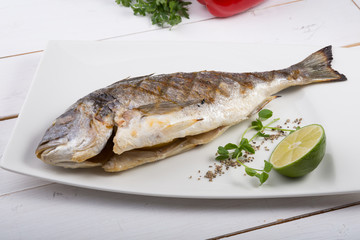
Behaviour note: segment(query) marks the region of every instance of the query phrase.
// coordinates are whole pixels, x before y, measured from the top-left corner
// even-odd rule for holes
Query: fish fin
[[[331,45],[317,51],[309,56],[301,62],[290,67],[289,69],[293,71],[291,75],[299,75],[303,76],[304,80],[305,80],[303,84],[318,82],[337,81],[343,81],[347,80],[346,76],[336,71],[331,67],[331,63],[333,59],[332,52],[332,47]]]
[[[270,96],[268,97],[253,110],[247,117],[248,118],[257,113],[265,107],[268,103],[277,98],[282,97],[280,96]]]
[[[133,77],[129,76],[126,78],[120,81],[125,81],[129,80],[130,81],[137,80],[142,78],[146,78],[154,75],[156,73],[152,73],[150,74],[139,76]]]
[[[134,77],[129,76],[122,79],[114,83],[113,83],[106,88],[117,87],[117,84],[119,84],[119,82],[132,82],[142,78],[146,78],[151,76],[155,74],[156,73],[151,73],[153,74],[150,74]]]
[[[189,136],[187,137],[191,143],[198,145],[202,145],[210,142],[218,137],[224,133],[230,126],[222,126],[210,131],[197,135]]]
[[[107,172],[118,172],[126,170],[148,163],[155,162],[191,149],[197,145],[191,143],[185,138],[179,138],[181,139],[176,139],[172,142],[162,147],[153,150],[149,149],[136,149],[129,151],[123,153],[119,155],[115,154],[110,160],[103,165],[103,169]]]
[[[163,134],[167,134],[171,132],[178,132],[190,127],[191,126],[197,122],[204,120],[201,118],[199,119],[192,119],[183,121],[173,124],[167,126],[162,130]]]
[[[203,100],[198,100],[200,101],[190,101],[177,103],[171,102],[160,102],[152,104],[143,105],[135,109],[143,113],[143,114],[147,116],[150,115],[158,115],[165,114],[181,110],[185,107],[198,103],[199,103]]]

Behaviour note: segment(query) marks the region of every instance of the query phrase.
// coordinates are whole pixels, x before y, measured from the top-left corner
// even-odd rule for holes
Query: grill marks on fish
[[[257,82],[270,82],[274,80],[275,76],[275,71],[260,73],[230,73],[211,71],[203,71],[191,73],[174,73],[174,74],[138,77],[118,82],[121,87],[121,95],[128,96],[134,101],[140,98],[150,102],[154,107],[158,106],[161,107],[163,102],[172,103],[179,106],[187,106],[186,102],[195,104],[204,99],[209,103],[213,103],[217,95],[221,95],[226,97],[230,96],[231,89],[237,84],[241,87],[241,91],[244,93],[249,90],[252,90]],[[102,95],[96,96],[96,103],[106,104],[106,100],[111,100],[116,99],[110,94],[119,95],[119,90],[113,91],[110,86],[107,93]],[[141,109],[141,105],[138,105],[130,107]],[[284,73],[279,75],[288,75]]]
[[[113,96],[105,92],[96,92],[94,93],[89,95],[89,98],[93,100],[94,102],[94,109],[96,110],[95,115],[94,117],[99,121],[104,122],[104,118],[110,115],[114,116],[113,115],[113,108],[116,104],[117,99]]]
[[[93,92],[79,100],[60,116],[46,132],[36,151],[36,155],[44,161],[54,165],[72,168],[101,166],[107,171],[120,171],[146,163],[159,160],[179,153],[212,140],[224,132],[228,127],[241,121],[258,111],[270,101],[275,98],[274,94],[288,87],[326,81],[343,81],[347,78],[331,68],[332,55],[330,46],[314,53],[301,62],[284,69],[274,71],[245,73],[232,73],[212,71],[204,71],[188,73],[182,72],[156,75],[152,74],[123,80]]]
[[[100,94],[91,94],[87,97],[95,102],[94,107],[102,106],[96,115],[100,115],[100,119],[113,111],[115,102],[122,104],[125,108],[132,109],[137,109],[144,112],[149,113],[149,108],[153,109],[152,113],[164,113],[165,108],[171,111],[177,111],[189,105],[200,103],[204,100],[209,103],[213,102],[218,94],[228,97],[230,96],[230,89],[229,85],[233,85],[236,81],[228,81],[217,76],[222,73],[214,72],[205,72],[187,73],[177,73],[166,75],[149,76],[139,77],[118,82],[118,86],[111,85],[107,88],[103,89],[104,92]],[[121,97],[115,98],[114,95]],[[159,111],[156,110],[158,107]],[[225,82],[220,81],[225,80]]]
[[[163,102],[170,103],[179,108],[190,105],[186,103],[195,104],[201,102],[204,98],[206,102],[211,103],[216,99],[217,95],[221,95],[225,97],[229,97],[232,89],[237,85],[240,87],[242,93],[253,89],[256,83],[261,82],[272,82],[276,76],[275,71],[259,73],[230,73],[211,71],[202,71],[191,73],[178,73],[163,75],[149,76],[139,77],[118,82],[121,86],[123,90],[122,95],[128,96],[130,95],[134,102],[140,102],[135,100],[141,99],[155,107],[163,107]],[[144,109],[142,105],[128,106],[132,108]],[[279,73],[277,75],[289,75],[285,73]],[[118,91],[113,95],[119,95]]]

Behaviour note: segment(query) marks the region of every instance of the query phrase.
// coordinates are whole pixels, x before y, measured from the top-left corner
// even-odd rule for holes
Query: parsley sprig
[[[274,119],[269,123],[265,125],[262,123],[272,117],[273,113],[272,111],[267,109],[262,109],[258,114],[258,118],[251,122],[251,127],[247,128],[242,135],[241,139],[239,144],[229,143],[224,146],[219,146],[218,148],[216,160],[221,161],[229,159],[235,159],[240,164],[245,167],[245,171],[247,175],[258,178],[261,186],[268,179],[269,173],[272,169],[273,165],[268,161],[264,160],[264,169],[258,169],[252,168],[244,164],[240,159],[244,153],[254,154],[255,150],[250,142],[257,137],[262,137],[267,138],[271,136],[264,131],[268,129],[272,130],[285,131],[293,132],[294,130],[278,128],[279,127],[271,127],[272,124],[279,120],[279,118]],[[258,131],[249,139],[245,138],[246,133],[252,129]]]
[[[139,15],[143,16],[150,15],[153,25],[157,25],[162,27],[167,24],[171,26],[177,25],[181,22],[183,17],[189,18],[188,10],[187,6],[192,3],[180,0],[114,0],[117,4],[132,8],[134,15]]]

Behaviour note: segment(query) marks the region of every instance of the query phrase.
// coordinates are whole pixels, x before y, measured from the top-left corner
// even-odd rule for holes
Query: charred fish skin
[[[183,138],[191,136],[200,136],[215,129],[234,125],[245,119],[272,99],[274,94],[290,86],[303,85],[317,82],[338,81],[343,81],[347,78],[331,68],[332,53],[330,45],[312,54],[301,62],[282,70],[250,73],[231,73],[211,71],[204,71],[188,73],[181,72],[172,74],[150,75],[123,80],[89,94],[72,105],[65,113],[60,116],[46,132],[36,151],[36,155],[45,162],[59,166],[74,168],[100,166],[98,165],[115,166],[111,169],[107,167],[106,171],[122,171],[117,166],[121,165],[117,157],[112,157],[111,164],[106,159],[99,162],[93,160],[104,148],[108,140],[113,142],[114,155],[120,155],[128,151],[162,145]],[[138,166],[146,162],[146,159],[130,165]],[[191,147],[181,145],[185,151]],[[176,154],[182,151],[177,146]],[[168,157],[171,153],[159,155]],[[152,161],[159,160],[152,155]],[[115,127],[117,132],[112,133]]]

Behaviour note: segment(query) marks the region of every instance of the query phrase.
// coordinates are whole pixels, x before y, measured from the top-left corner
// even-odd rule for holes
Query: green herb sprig
[[[265,130],[270,129],[270,130],[287,131],[292,132],[296,130],[285,129],[269,126],[279,120],[279,118],[274,119],[266,125],[262,123],[272,117],[273,113],[272,111],[267,109],[262,109],[258,114],[258,118],[251,122],[251,127],[247,128],[242,135],[241,139],[239,144],[229,143],[224,146],[220,146],[218,147],[216,160],[221,161],[228,159],[235,159],[240,164],[245,167],[245,171],[247,175],[258,178],[261,186],[268,179],[269,173],[272,169],[273,165],[268,161],[264,160],[264,169],[257,169],[249,167],[238,159],[243,156],[243,153],[247,153],[254,154],[255,150],[250,143],[254,139],[257,137],[262,137],[267,138],[271,136],[265,133]],[[252,129],[258,131],[249,139],[245,138],[245,134]]]
[[[115,0],[116,3],[123,6],[132,8],[134,15],[139,15],[143,16],[150,15],[151,19],[153,25],[157,25],[162,27],[167,24],[171,26],[177,25],[181,22],[183,17],[185,18],[189,18],[188,10],[187,6],[192,3],[180,0]]]

